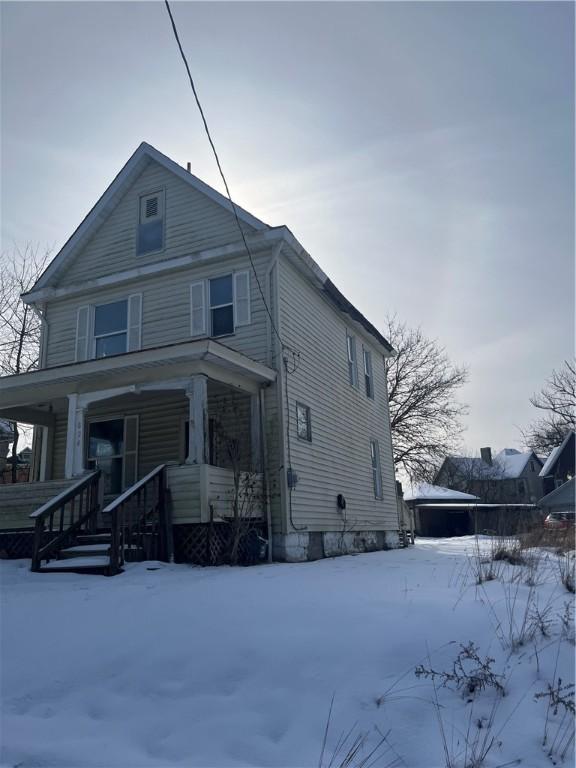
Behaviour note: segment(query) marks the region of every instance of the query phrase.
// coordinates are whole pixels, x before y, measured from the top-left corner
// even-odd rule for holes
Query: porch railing
[[[103,517],[110,516],[111,545],[110,550],[110,573],[114,574],[120,571],[127,556],[143,553],[145,559],[153,559],[170,561],[173,554],[171,518],[166,500],[166,465],[160,465],[128,489],[103,510]]]
[[[30,517],[34,522],[34,539],[31,571],[40,570],[42,560],[48,560],[52,558],[79,533],[92,533],[96,530],[98,514],[101,507],[100,498],[100,469],[85,476],[32,513]]]

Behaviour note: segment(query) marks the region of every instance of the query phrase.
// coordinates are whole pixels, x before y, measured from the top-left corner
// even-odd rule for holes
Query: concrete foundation
[[[301,562],[342,555],[377,551],[396,548],[401,546],[398,531],[375,531],[341,532],[333,531],[331,532],[297,532],[286,534],[274,534],[273,539],[273,560],[284,562]]]

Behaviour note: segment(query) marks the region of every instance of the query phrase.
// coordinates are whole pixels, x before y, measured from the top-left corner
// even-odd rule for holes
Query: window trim
[[[150,255],[160,253],[164,251],[166,246],[166,188],[162,186],[152,191],[138,195],[137,201],[135,251],[136,257],[146,257]],[[160,247],[156,249],[143,252],[139,252],[139,228],[144,223],[141,219],[142,201],[157,194],[160,198],[161,215],[151,221],[162,220],[162,242]]]
[[[296,401],[295,405],[296,407],[296,434],[298,439],[304,442],[312,443],[311,413],[311,407],[299,401]],[[299,431],[299,420],[298,411],[299,407],[305,409],[306,417],[306,436],[302,436]]]

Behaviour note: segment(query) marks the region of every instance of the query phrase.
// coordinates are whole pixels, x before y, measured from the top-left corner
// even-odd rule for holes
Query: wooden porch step
[[[110,562],[108,556],[95,556],[91,557],[74,557],[70,559],[58,560],[54,560],[44,564],[40,567],[39,572],[64,572],[89,573],[103,575],[107,575]]]
[[[109,544],[111,543],[111,537],[110,533],[106,533],[92,534],[88,534],[80,535],[76,536],[75,540],[78,545],[98,544],[102,543]]]
[[[85,556],[96,556],[109,553],[110,543],[96,543],[90,544],[77,545],[60,550],[60,557],[67,558],[77,558]]]

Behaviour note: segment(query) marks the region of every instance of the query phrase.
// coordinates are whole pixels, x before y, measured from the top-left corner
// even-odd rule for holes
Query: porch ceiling
[[[53,367],[14,376],[0,377],[0,414],[8,415],[11,409],[18,407],[38,405],[75,393],[80,394],[116,387],[133,386],[135,391],[142,385],[170,379],[184,378],[197,374],[204,374],[210,378],[250,392],[257,392],[260,385],[273,382],[277,376],[274,370],[212,340],[204,339],[138,351],[110,357]]]

